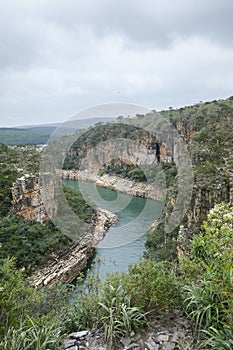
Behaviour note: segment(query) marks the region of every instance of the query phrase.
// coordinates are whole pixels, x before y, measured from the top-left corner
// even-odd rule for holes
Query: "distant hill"
[[[71,134],[78,130],[87,128],[97,123],[110,122],[116,118],[97,118],[78,120],[70,121],[62,123],[43,124],[39,125],[33,125],[19,126],[12,128],[0,128],[0,144],[12,145],[12,146],[24,144],[46,144],[54,131],[56,130],[56,138]]]
[[[46,144],[49,138],[51,133],[54,129],[51,130],[51,128],[47,128],[47,130],[40,130],[33,129],[35,130],[28,129],[6,128],[0,128],[0,143],[2,144],[11,145],[32,144]]]

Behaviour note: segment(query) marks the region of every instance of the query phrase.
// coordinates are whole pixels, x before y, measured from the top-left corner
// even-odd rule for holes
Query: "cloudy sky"
[[[137,104],[158,110],[171,106],[178,107],[212,99],[225,98],[233,95],[233,0],[84,0],[0,0],[0,126],[7,126],[56,122],[65,120],[75,113],[95,105],[112,102],[121,102]]]

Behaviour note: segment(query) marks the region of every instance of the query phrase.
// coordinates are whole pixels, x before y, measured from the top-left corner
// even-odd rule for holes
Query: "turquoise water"
[[[79,188],[83,196],[92,206],[106,209],[114,213],[118,216],[117,222],[110,227],[103,240],[99,243],[93,256],[88,265],[90,266],[93,259],[98,256],[103,261],[98,268],[101,280],[105,277],[108,272],[120,271],[127,271],[129,263],[134,263],[138,261],[142,255],[146,238],[146,233],[151,224],[160,216],[163,207],[162,203],[154,200],[138,197],[131,196],[126,194],[117,192],[112,190],[96,186],[94,183],[84,181],[64,180],[65,184],[75,188]]]

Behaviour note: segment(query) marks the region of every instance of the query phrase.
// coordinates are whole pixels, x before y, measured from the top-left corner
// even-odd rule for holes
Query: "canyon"
[[[95,247],[103,238],[108,228],[117,220],[117,216],[106,210],[97,208],[95,212],[92,225],[93,229],[85,234],[82,238],[83,239],[72,242],[63,253],[58,255],[54,253],[50,260],[48,265],[42,268],[38,268],[33,271],[32,275],[29,279],[30,283],[37,287],[41,287],[55,281],[60,282],[68,283],[74,280],[85,267],[88,260],[93,254]],[[35,220],[44,224],[49,218],[46,212],[45,207],[42,201],[40,192],[38,176],[26,174],[16,180],[12,187],[12,201],[11,214],[22,217],[28,220]]]

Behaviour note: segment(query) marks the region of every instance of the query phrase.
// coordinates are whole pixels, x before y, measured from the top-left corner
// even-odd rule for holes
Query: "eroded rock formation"
[[[25,174],[25,175],[17,179],[12,188],[12,202],[11,213],[17,216],[21,216],[27,219],[33,219],[42,223],[46,222],[48,220],[48,216],[45,210],[45,208],[41,198],[39,185],[38,180],[38,176],[34,175]]]

